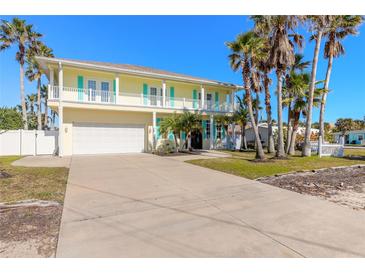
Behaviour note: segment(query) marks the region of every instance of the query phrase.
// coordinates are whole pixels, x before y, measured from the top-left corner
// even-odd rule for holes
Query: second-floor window
[[[212,94],[208,93],[207,93],[206,97],[207,103],[206,101],[207,105],[207,108],[208,110],[212,109]]]

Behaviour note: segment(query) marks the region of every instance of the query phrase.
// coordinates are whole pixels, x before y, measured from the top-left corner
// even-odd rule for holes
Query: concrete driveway
[[[334,257],[365,256],[365,211],[355,211],[318,198],[299,194],[253,181],[185,163],[173,157],[162,157],[146,154],[129,154],[131,155],[81,156],[72,158],[57,251],[57,257]]]

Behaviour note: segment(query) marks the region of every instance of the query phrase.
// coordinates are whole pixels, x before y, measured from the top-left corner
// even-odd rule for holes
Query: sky
[[[43,40],[47,45],[52,48],[56,57],[142,65],[205,78],[243,85],[240,73],[231,71],[227,57],[229,53],[224,42],[233,40],[237,34],[250,30],[253,25],[249,18],[244,16],[19,16],[29,24],[33,24],[36,30],[44,35]],[[360,34],[355,37],[348,37],[343,41],[346,51],[346,55],[334,60],[325,120],[333,123],[337,118],[346,117],[361,119],[365,116],[365,75],[364,71],[365,57],[364,49],[365,41],[365,26],[360,27]],[[14,106],[20,104],[19,81],[19,66],[15,59],[16,47],[0,52],[0,106]],[[312,60],[314,43],[308,41],[308,35],[303,28],[297,29],[307,37],[303,53],[306,60]],[[325,78],[327,63],[321,51],[318,68],[317,81]],[[36,83],[26,82],[26,94],[36,93]],[[273,97],[272,104],[274,117],[276,120],[276,99]],[[314,122],[318,120],[318,109],[315,109],[313,117]],[[270,91],[275,97],[275,80]],[[1,19],[12,20],[11,16],[0,16]],[[46,78],[42,78],[43,83],[47,83]],[[265,114],[263,110],[263,119]]]

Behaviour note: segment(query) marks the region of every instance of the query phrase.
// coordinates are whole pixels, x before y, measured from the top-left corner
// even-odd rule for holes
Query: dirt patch
[[[330,201],[359,210],[365,210],[365,166],[353,166],[349,167],[340,167],[309,171],[310,172],[300,172],[280,175],[261,178],[257,179],[258,181],[293,191],[304,194],[318,196]]]
[[[60,223],[62,212],[62,205],[53,202],[40,204],[32,202],[13,205],[0,205],[0,257],[54,257],[56,249]]]

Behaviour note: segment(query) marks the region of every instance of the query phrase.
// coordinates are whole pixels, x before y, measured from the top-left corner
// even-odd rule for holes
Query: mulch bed
[[[321,197],[330,201],[356,209],[360,209],[365,210],[365,166],[353,166],[349,167],[341,167],[316,170],[305,172],[299,172],[273,176],[260,178],[257,181],[300,193]]]
[[[60,223],[62,212],[62,205],[53,202],[48,205],[37,205],[37,203],[32,202],[30,203],[12,205],[0,205],[0,257],[54,257],[56,249]]]

